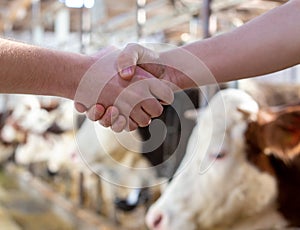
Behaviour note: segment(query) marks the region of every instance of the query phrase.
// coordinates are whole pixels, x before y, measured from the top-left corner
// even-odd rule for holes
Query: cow
[[[175,175],[163,194],[150,208],[146,216],[146,223],[150,229],[156,230],[197,229],[259,229],[282,228],[286,226],[300,226],[298,215],[300,208],[298,195],[300,191],[300,168],[298,156],[300,137],[299,107],[287,108],[278,108],[273,110],[264,110],[259,107],[255,100],[242,90],[232,89],[227,89],[221,91],[212,98],[208,106],[199,113],[197,123],[189,140],[185,157]]]
[[[110,128],[106,128],[97,123],[93,122],[86,118],[80,128],[76,131],[72,141],[68,142],[67,148],[56,148],[52,153],[47,163],[48,169],[51,175],[69,173],[72,179],[71,199],[76,200],[78,196],[78,185],[80,180],[79,175],[83,178],[82,189],[86,195],[83,201],[84,205],[99,210],[100,205],[102,213],[111,218],[115,217],[115,199],[120,199],[121,203],[125,197],[132,192],[132,196],[141,189],[135,189],[153,184],[156,179],[155,173],[146,159],[140,154],[142,142],[137,131],[129,132],[114,133]],[[102,199],[101,206],[96,200]],[[101,189],[96,187],[100,185]]]
[[[15,161],[19,164],[24,165],[28,165],[32,163],[48,161],[52,156],[52,152],[57,149],[61,149],[60,153],[66,151],[66,147],[73,141],[73,106],[70,101],[59,101],[58,99],[46,98],[41,98],[31,95],[25,95],[15,99],[19,102],[14,107],[10,115],[6,118],[4,126],[1,132],[1,137],[3,141],[14,144],[17,146],[15,150]]]

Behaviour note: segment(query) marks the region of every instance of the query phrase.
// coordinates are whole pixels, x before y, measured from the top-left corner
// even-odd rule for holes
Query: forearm
[[[222,82],[255,76],[265,74],[283,69],[300,63],[300,0],[294,0],[269,12],[247,23],[231,32],[205,40],[199,41],[182,47],[187,50],[203,61],[212,73],[217,82]],[[197,78],[202,85],[207,84],[214,83],[213,79],[207,78],[199,75],[191,77]],[[184,89],[192,85],[183,85]]]
[[[24,44],[3,39],[0,39],[0,93],[16,93],[33,94],[59,96],[67,98],[73,99],[76,91],[76,88],[81,78],[93,62],[89,57],[78,54],[51,50],[44,48],[32,46]]]

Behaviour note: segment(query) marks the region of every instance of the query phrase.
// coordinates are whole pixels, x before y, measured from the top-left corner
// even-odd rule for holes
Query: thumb
[[[132,43],[130,43],[125,47],[123,51],[121,51],[117,59],[117,68],[120,76],[125,80],[130,80],[132,79],[134,75],[136,70],[136,66],[139,65],[147,71],[152,74],[158,71],[152,71],[152,67],[158,66],[155,64],[158,64],[159,56],[156,52],[146,48],[138,44]],[[157,77],[160,77],[155,74],[153,74]]]
[[[138,44],[128,44],[124,49],[119,55],[117,59],[117,68],[120,76],[125,80],[131,80],[135,73],[135,69],[138,62],[139,58],[141,55],[140,51],[141,52],[140,48]]]

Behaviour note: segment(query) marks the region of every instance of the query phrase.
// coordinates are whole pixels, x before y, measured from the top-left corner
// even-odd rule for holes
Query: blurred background
[[[149,127],[138,130],[141,139],[150,139],[150,131],[165,139],[156,150],[147,151],[151,146],[140,146],[142,154],[120,152],[118,147],[110,153],[114,159],[131,167],[135,165],[152,166],[159,166],[143,175],[116,169],[108,162],[101,157],[93,155],[92,161],[98,163],[95,167],[108,177],[102,179],[79,163],[80,157],[74,146],[74,135],[85,135],[90,137],[91,133],[77,134],[86,122],[82,116],[74,113],[71,102],[60,98],[27,96],[21,95],[1,95],[1,114],[0,121],[1,135],[0,162],[1,166],[0,177],[0,229],[50,230],[79,229],[146,229],[144,219],[148,207],[155,201],[174,173],[184,156],[187,141],[195,122],[183,116],[187,110],[204,106],[207,101],[202,98],[208,98],[216,92],[216,87],[204,87],[200,90],[191,90],[176,94],[174,105],[165,107],[164,115],[157,119],[164,122],[166,128],[156,127],[149,131]],[[92,54],[104,47],[111,45],[122,48],[129,42],[154,43],[167,43],[177,46],[223,33],[240,26],[255,17],[286,2],[278,0],[126,0],[119,1],[112,0],[0,0],[0,36],[6,38],[55,49],[88,54]],[[249,92],[264,105],[279,105],[299,98],[299,68],[295,67],[284,71],[250,81],[232,82],[220,88],[239,87]],[[124,180],[132,180],[134,189],[115,185],[106,178],[117,178],[114,182],[122,184]],[[265,88],[277,96],[276,100],[261,93]],[[192,103],[184,103],[187,95]],[[73,130],[73,118],[77,127]],[[272,77],[277,74],[284,77]],[[168,159],[168,163],[160,165]],[[146,189],[150,185],[157,185]]]
[[[4,36],[44,46],[80,52],[88,52],[99,49],[104,46],[110,45],[123,46],[129,42],[143,41],[148,42],[163,42],[178,45],[215,34],[224,32],[241,25],[252,18],[278,5],[285,1],[256,1],[228,0],[203,1],[199,0],[141,0],[137,1],[129,0],[119,1],[97,0],[8,0],[2,0],[0,15],[0,33]]]

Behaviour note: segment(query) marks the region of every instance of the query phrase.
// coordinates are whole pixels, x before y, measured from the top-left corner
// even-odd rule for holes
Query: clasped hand
[[[163,110],[162,104],[171,104],[174,98],[172,89],[168,86],[167,82],[164,82],[138,66],[133,71],[128,73],[128,68],[125,68],[125,71],[121,71],[121,75],[126,79],[120,77],[119,63],[123,63],[124,57],[118,49],[109,49],[103,50],[96,55],[98,59],[89,69],[82,78],[75,95],[75,108],[80,112],[86,112],[88,118],[94,121],[99,120],[100,124],[107,127],[110,126],[116,132],[120,132],[124,129],[128,131],[134,130],[139,126],[144,127],[150,124],[152,118],[159,116]]]

